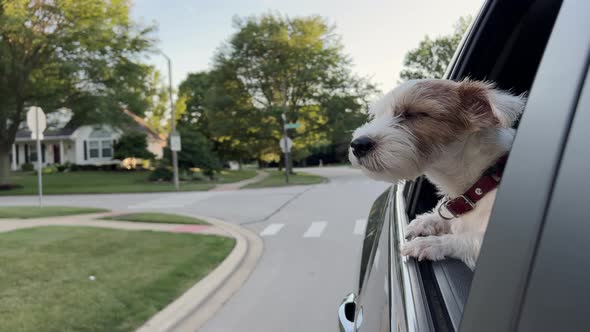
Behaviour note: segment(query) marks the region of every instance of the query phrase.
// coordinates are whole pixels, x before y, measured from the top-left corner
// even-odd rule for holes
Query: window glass
[[[36,162],[37,160],[37,156],[36,147],[30,147],[29,158],[30,162]]]
[[[101,143],[102,154],[102,158],[110,158],[113,156],[112,141],[110,140],[103,140]]]
[[[97,141],[89,141],[88,147],[89,149],[89,154],[90,158],[99,158],[99,142]]]

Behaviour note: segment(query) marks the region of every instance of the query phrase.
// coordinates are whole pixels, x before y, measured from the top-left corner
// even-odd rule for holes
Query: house
[[[70,128],[66,126],[71,118],[71,110],[62,109],[56,112],[47,114],[48,129],[44,131],[44,138],[41,142],[41,160],[44,165],[71,163],[81,165],[109,165],[122,163],[114,158],[114,146],[125,130],[137,130],[146,133],[148,150],[159,158],[163,157],[163,149],[166,145],[166,137],[157,133],[141,118],[127,110],[122,111],[133,120],[131,125],[125,125],[125,128],[118,128],[108,125],[85,125],[74,128]],[[11,170],[18,170],[26,163],[34,163],[35,167],[38,155],[36,147],[36,140],[31,138],[31,133],[24,123],[17,133],[10,156]]]

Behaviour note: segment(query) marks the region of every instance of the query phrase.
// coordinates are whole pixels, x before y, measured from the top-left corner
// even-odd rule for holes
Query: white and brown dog
[[[499,177],[489,170],[509,152],[515,133],[512,126],[524,109],[526,99],[494,88],[492,84],[477,81],[416,80],[405,82],[387,94],[371,108],[372,119],[354,132],[349,155],[351,163],[373,179],[391,182],[414,179],[422,174],[437,186],[443,198],[432,212],[420,215],[407,227],[406,236],[409,241],[402,245],[400,253],[420,259],[439,260],[449,257],[460,259],[474,269],[493,204]]]

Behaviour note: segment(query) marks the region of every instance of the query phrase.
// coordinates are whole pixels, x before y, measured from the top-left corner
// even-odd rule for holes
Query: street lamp
[[[169,88],[169,92],[171,112],[171,130],[170,134],[169,141],[170,142],[171,137],[177,135],[176,131],[175,118],[174,101],[173,96],[172,77],[171,60],[162,50],[158,50],[160,54],[166,58],[168,67]],[[173,149],[171,145],[172,162],[173,166],[173,180],[175,188],[178,192],[179,188],[178,163],[177,153],[176,149]]]

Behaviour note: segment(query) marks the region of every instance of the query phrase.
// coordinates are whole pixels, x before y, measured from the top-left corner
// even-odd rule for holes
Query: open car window
[[[457,80],[468,78],[476,80],[487,80],[495,82],[500,88],[509,90],[516,94],[527,93],[531,87],[561,5],[561,1],[543,0],[529,0],[525,1],[500,2],[488,1],[482,10],[483,14],[478,17],[449,71],[448,79]],[[433,317],[439,317],[448,329],[458,329],[471,284],[472,271],[460,261],[447,260],[439,262],[419,262],[420,272],[424,283],[427,289],[434,289],[428,301],[441,303],[446,313],[442,319],[440,313],[433,309],[431,313]],[[410,220],[423,213],[431,211],[439,200],[436,189],[425,177],[404,184],[404,194],[407,203],[406,211]]]

